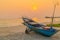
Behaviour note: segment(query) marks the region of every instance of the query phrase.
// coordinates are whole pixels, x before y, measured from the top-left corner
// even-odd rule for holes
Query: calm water
[[[20,20],[22,19],[0,19],[0,27],[4,27],[15,26],[20,25],[22,21]]]
[[[20,25],[22,24],[22,20],[20,19],[0,19],[0,27],[8,27]],[[43,23],[50,23],[51,21],[51,19],[40,19],[36,22]],[[54,23],[60,23],[60,19],[54,19]]]

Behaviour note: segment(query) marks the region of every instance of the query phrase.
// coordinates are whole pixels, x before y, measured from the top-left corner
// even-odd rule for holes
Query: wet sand
[[[33,32],[32,32],[29,34],[25,34],[25,31],[24,33],[26,26],[20,25],[19,26],[7,27],[0,27],[0,40],[60,40],[60,31],[51,37],[47,37],[37,34]]]

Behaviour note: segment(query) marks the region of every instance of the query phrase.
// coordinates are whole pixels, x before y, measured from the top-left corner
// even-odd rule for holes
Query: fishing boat
[[[58,31],[56,29],[52,28],[53,27],[47,28],[45,25],[41,24],[40,24],[36,22],[31,19],[23,17],[22,20],[23,18],[24,23],[23,24],[28,27],[26,28],[25,33],[28,34],[32,31],[33,31],[39,34],[49,37],[56,33]]]
[[[52,20],[51,21],[51,25],[48,29],[45,25],[41,24],[40,24],[36,22],[31,19],[24,17],[22,17],[22,18],[24,22],[23,24],[28,27],[26,29],[25,32],[25,33],[29,34],[32,30],[33,31],[35,32],[43,35],[49,37],[57,33],[59,31],[57,29],[53,28],[53,21],[55,17],[54,16],[56,8],[56,7],[59,3],[58,2],[54,4],[54,7],[53,14],[51,18]],[[48,16],[47,18],[49,18]]]

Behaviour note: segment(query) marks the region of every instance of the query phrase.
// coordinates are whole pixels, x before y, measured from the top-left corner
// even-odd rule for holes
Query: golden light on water
[[[38,22],[38,18],[35,17],[31,19],[34,20],[36,22]]]

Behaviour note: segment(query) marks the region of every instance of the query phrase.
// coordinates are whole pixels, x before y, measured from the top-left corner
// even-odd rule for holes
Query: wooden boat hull
[[[28,27],[27,28],[35,32],[43,35],[49,37],[57,33],[55,33],[59,31],[53,28],[50,28],[48,30],[47,29],[42,28],[41,24],[36,23],[35,21],[32,20],[27,18],[22,18],[24,22],[23,24]],[[29,30],[26,30],[26,33],[28,33],[28,31],[30,32]],[[38,24],[38,26],[36,24]],[[35,25],[34,27],[33,25]],[[41,28],[40,27],[41,27]],[[41,28],[42,28],[42,29]]]
[[[59,32],[55,29],[46,30],[42,29],[36,28],[32,26],[25,23],[23,24],[25,25],[30,29],[35,32],[39,34],[41,34],[45,36],[49,37],[53,35],[57,32]]]

